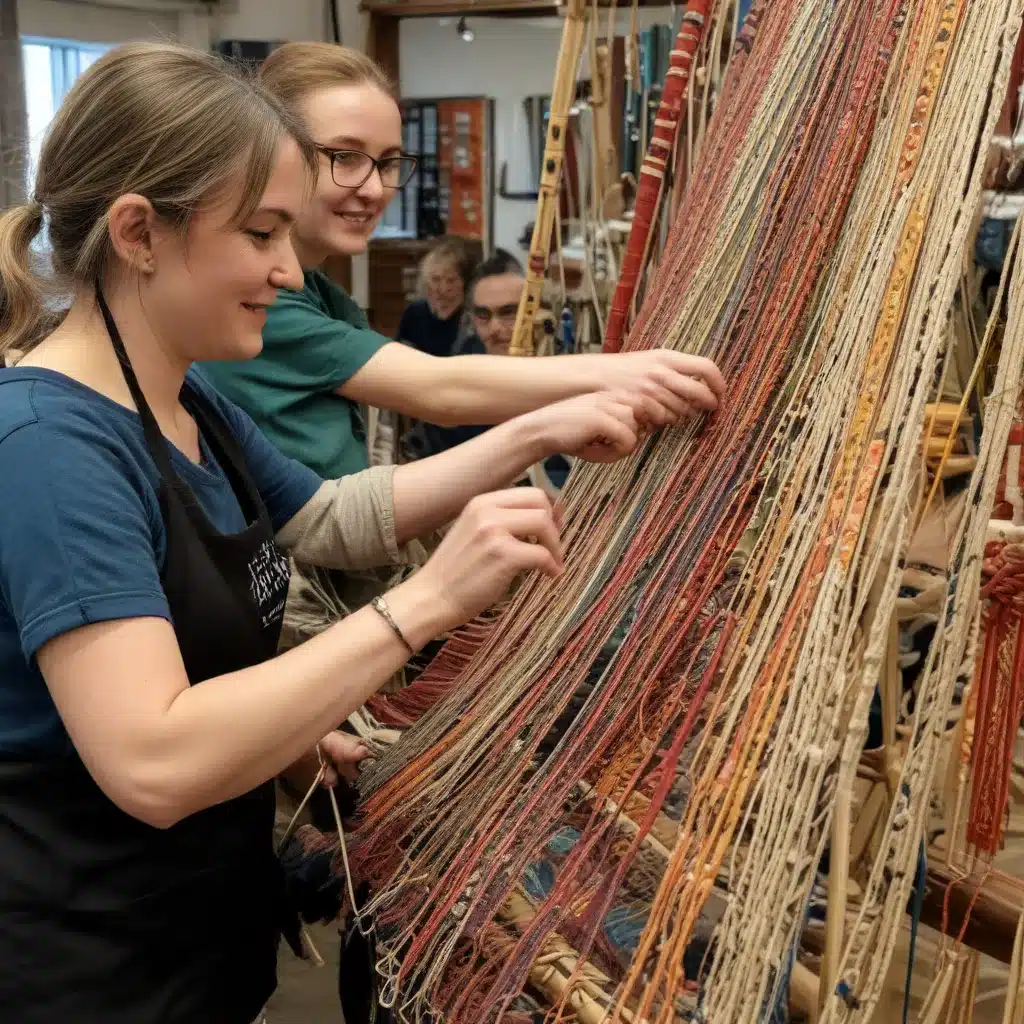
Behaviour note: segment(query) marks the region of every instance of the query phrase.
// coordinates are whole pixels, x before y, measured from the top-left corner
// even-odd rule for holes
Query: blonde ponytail
[[[0,364],[2,366],[4,354],[12,350],[26,351],[39,340],[47,319],[42,282],[31,266],[30,246],[42,228],[43,210],[37,203],[31,202],[8,209],[0,218]]]

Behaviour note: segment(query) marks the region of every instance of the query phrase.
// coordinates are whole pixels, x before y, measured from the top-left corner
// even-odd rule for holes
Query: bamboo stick
[[[797,1010],[804,1015],[811,1024],[817,1024],[819,1015],[820,987],[820,978],[804,965],[798,961],[793,967],[790,982],[790,1003],[792,1008]]]
[[[593,113],[593,125],[597,158],[594,169],[595,187],[595,200],[600,204],[598,210],[604,218],[619,217],[622,213],[620,197],[618,208],[610,208],[609,201],[612,191],[618,183],[618,159],[613,139],[610,103],[611,83],[611,56],[607,40],[594,43],[591,68],[592,88],[591,106]]]
[[[631,835],[635,836],[639,830],[638,826],[611,798],[602,796],[584,781],[580,780],[578,785],[586,798],[592,801],[600,800],[604,812],[615,817],[618,824]],[[671,855],[671,850],[660,841],[652,831],[644,837],[643,842],[651,850],[667,861]]]
[[[875,784],[860,810],[853,828],[849,848],[849,861],[851,865],[857,863],[868,849],[871,837],[875,830],[882,814],[887,808],[886,794],[887,786],[882,784]]]
[[[545,282],[556,209],[558,202],[570,109],[574,98],[578,65],[583,51],[586,14],[584,0],[568,0],[551,97],[546,141],[539,190],[537,211],[532,235],[525,282],[509,350],[510,355],[532,355],[534,350],[533,329]]]
[[[545,941],[544,950],[531,967],[528,978],[531,984],[547,998],[554,1008],[567,1001],[582,1024],[605,1024],[612,1001],[609,991],[613,986],[611,980],[593,965],[588,962],[581,967],[577,953],[562,936],[552,932]],[[512,892],[498,914],[519,931],[533,919],[534,911],[527,899],[520,892]],[[633,1024],[648,1024],[626,1012],[622,1015]]]

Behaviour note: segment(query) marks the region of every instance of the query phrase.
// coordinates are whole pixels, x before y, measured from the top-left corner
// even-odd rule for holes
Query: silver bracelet
[[[376,596],[371,600],[371,605],[378,614],[384,619],[411,654],[416,654],[415,650],[409,642],[394,618],[384,598],[380,596]]]

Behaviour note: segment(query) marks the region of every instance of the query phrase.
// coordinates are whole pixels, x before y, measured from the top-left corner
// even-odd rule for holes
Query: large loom
[[[361,780],[363,805],[346,857],[373,894],[357,911],[361,927],[375,929],[384,1000],[405,1020],[558,1020],[734,1024],[785,1019],[791,1003],[812,1021],[874,1021],[896,949],[920,967],[910,1007],[925,1024],[970,1020],[982,963],[969,949],[972,916],[1009,905],[1005,1022],[1024,1021],[1024,936],[1014,883],[995,871],[1024,696],[1024,568],[1020,396],[1024,363],[1024,286],[1013,246],[992,318],[958,384],[954,349],[989,144],[1000,114],[1024,0],[762,0],[747,17],[646,302],[623,347],[667,346],[712,356],[729,379],[729,400],[710,420],[653,436],[633,458],[613,467],[576,466],[565,491],[568,559],[560,581],[526,580],[506,607],[459,632],[408,690],[376,699],[353,720],[379,752]],[[908,683],[899,671],[900,624],[927,618],[934,633]],[[910,564],[926,529],[938,530],[947,556],[925,567]],[[729,16],[729,3],[693,4],[690,33]],[[969,458],[959,451],[970,423],[984,428]]]

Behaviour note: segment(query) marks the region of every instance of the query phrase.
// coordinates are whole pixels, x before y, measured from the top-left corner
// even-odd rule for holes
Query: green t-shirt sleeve
[[[269,309],[263,335],[265,347],[260,358],[279,386],[302,391],[333,391],[342,386],[370,360],[390,340],[365,326],[365,318],[360,325],[332,317],[312,304],[304,293],[280,293],[278,299]]]

